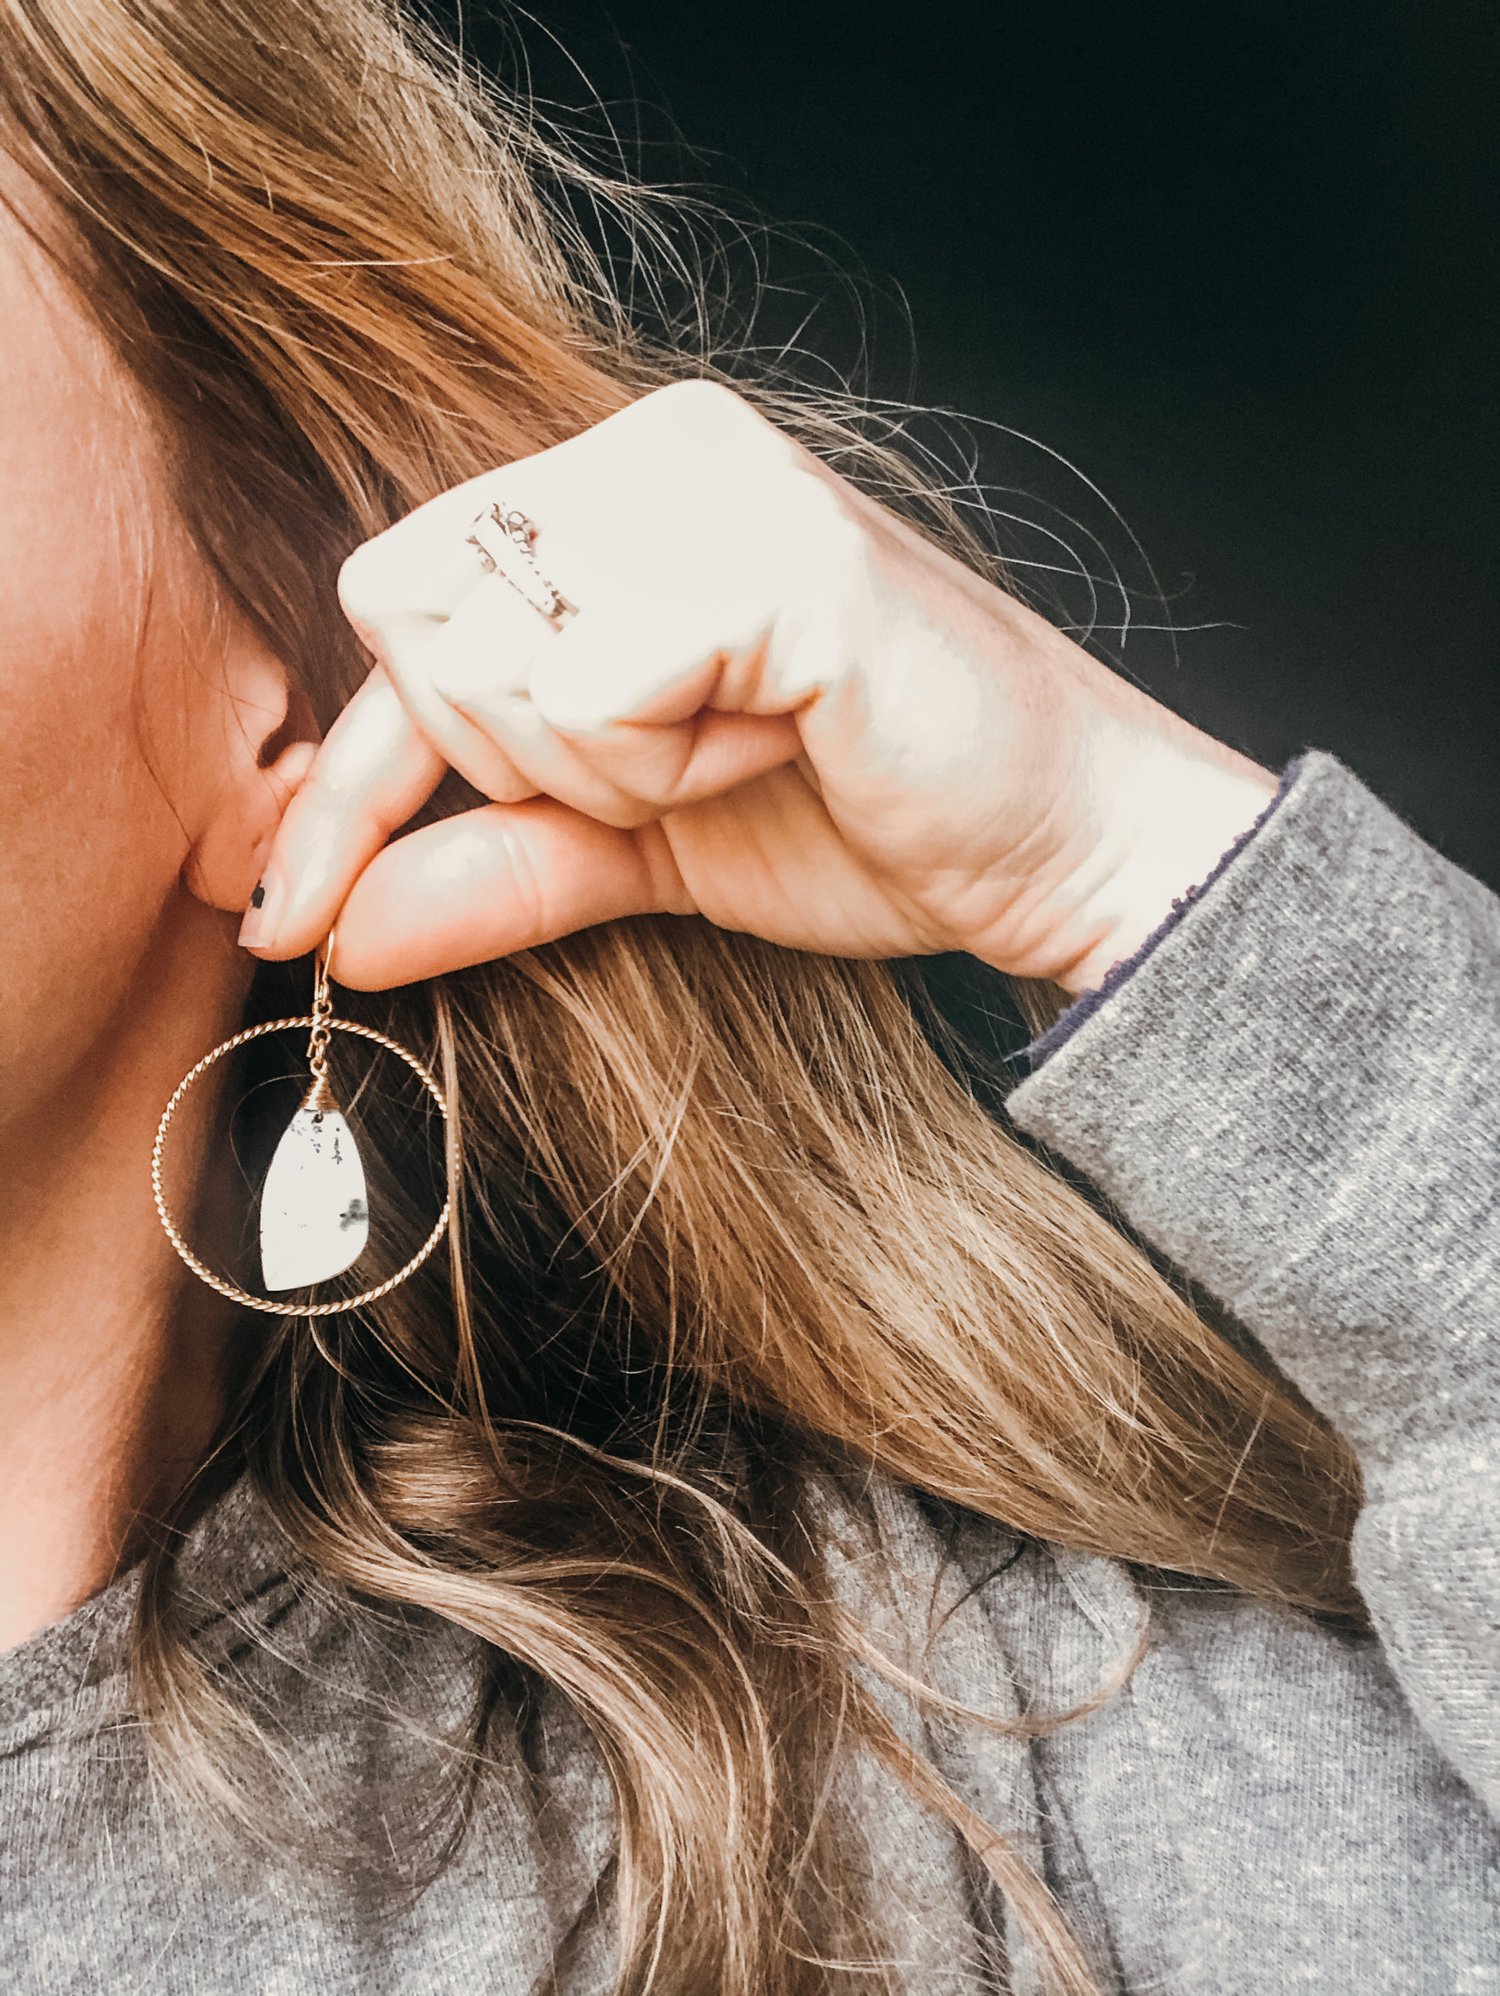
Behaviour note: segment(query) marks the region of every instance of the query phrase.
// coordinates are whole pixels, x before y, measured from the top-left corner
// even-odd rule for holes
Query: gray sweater
[[[1429,847],[1331,753],[1303,756],[1276,809],[1148,952],[1008,1096],[1013,1121],[1082,1170],[1163,1253],[1215,1295],[1351,1439],[1367,1480],[1355,1558],[1379,1639],[1351,1637],[1215,1590],[1154,1586],[1107,1559],[1036,1545],[879,1476],[857,1503],[810,1483],[807,1504],[833,1551],[836,1584],[890,1650],[912,1654],[936,1604],[943,1631],[922,1666],[943,1686],[1001,1713],[1084,1698],[1130,1648],[1149,1604],[1151,1647],[1126,1686],[1093,1716],[1030,1746],[887,1704],[975,1809],[1016,1838],[1045,1872],[1107,1989],[1177,1996],[1338,1992],[1338,1996],[1473,1996],[1500,1988],[1493,1810],[1500,1804],[1500,1492],[1494,1332],[1500,1289],[1500,900]],[[216,1857],[151,1789],[122,1695],[118,1651],[136,1580],[132,1573],[0,1660],[0,1986],[7,1992],[376,1992],[578,1996],[607,1989],[612,1956],[606,1870],[613,1838],[608,1784],[577,1719],[550,1691],[506,1729],[508,1759],[456,1860],[411,1902],[384,1912],[356,1887],[332,1895],[253,1856]],[[242,1482],[201,1518],[185,1551],[187,1585],[226,1668],[253,1679],[347,1803],[348,1821],[399,1858],[431,1787],[433,1733],[460,1713],[472,1662],[468,1639],[418,1618],[378,1635],[286,1571],[271,1523]],[[863,1756],[847,1764],[848,1793],[861,1799],[913,1996],[974,1996],[1004,1987],[1036,1989],[1035,1963],[954,1837]]]

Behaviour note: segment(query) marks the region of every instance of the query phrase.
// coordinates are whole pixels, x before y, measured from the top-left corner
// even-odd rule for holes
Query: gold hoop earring
[[[435,1249],[449,1223],[451,1191],[427,1240],[396,1274],[358,1295],[330,1302],[298,1305],[255,1296],[207,1267],[186,1243],[169,1212],[162,1187],[162,1158],[167,1131],[182,1098],[207,1069],[245,1043],[284,1029],[310,1027],[307,1057],[310,1081],[273,1157],[260,1194],[260,1240],[263,1276],[268,1290],[298,1288],[342,1273],[356,1262],[369,1240],[369,1219],[363,1163],[328,1079],[327,1046],[336,1030],[368,1040],[398,1056],[420,1079],[448,1122],[448,1105],[438,1081],[412,1051],[373,1027],[333,1016],[329,973],[334,931],[316,952],[313,1009],[311,1014],[274,1020],[241,1030],[212,1049],[182,1078],[160,1118],[151,1161],[153,1197],[162,1225],[181,1259],[198,1277],[221,1294],[258,1311],[279,1315],[326,1316],[375,1302],[415,1272]]]

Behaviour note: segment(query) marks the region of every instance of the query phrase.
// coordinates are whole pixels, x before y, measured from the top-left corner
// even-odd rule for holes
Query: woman
[[[184,0],[5,0],[0,60],[4,170],[6,861],[0,1924],[8,1987],[21,1989],[798,1992],[1477,1990],[1500,1970],[1484,1886],[1497,1793],[1493,1404],[1496,899],[1434,852],[1327,750],[1269,772],[1166,711],[1019,604],[956,514],[844,407],[728,376],[709,353],[633,332],[557,190],[648,217],[372,0],[214,7]],[[338,1006],[438,1072],[448,1145],[402,1064],[349,1034],[329,1050],[392,1274],[454,1188],[445,1248],[359,1310],[264,1314],[189,1274],[157,1222],[145,1163],[177,1081],[236,1031],[307,1011],[311,956],[333,931]],[[246,1280],[246,1212],[286,1114],[298,1036],[268,1031],[202,1070],[171,1120],[170,1208],[204,1266]],[[1037,1034],[1001,1099],[925,998],[917,960],[958,950],[1009,979]]]

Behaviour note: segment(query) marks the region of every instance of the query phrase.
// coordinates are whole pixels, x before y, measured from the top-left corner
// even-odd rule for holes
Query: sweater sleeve
[[[1355,1573],[1390,1662],[1417,1716],[1464,1780],[1500,1808],[1500,1352],[1500,897],[1438,853],[1330,752],[1309,749],[1275,811],[1125,980],[1006,1099],[1012,1120],[1088,1175],[1143,1235],[1218,1298],[1351,1442],[1363,1467],[1364,1499],[1354,1538]]]

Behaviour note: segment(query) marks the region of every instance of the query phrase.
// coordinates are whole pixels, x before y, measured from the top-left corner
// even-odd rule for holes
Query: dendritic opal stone
[[[261,1197],[260,1234],[263,1279],[268,1291],[281,1291],[329,1279],[349,1268],[366,1248],[369,1230],[366,1182],[361,1159],[345,1118],[336,1110],[318,1110],[299,1108],[281,1139],[267,1173]]]

